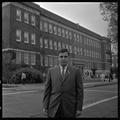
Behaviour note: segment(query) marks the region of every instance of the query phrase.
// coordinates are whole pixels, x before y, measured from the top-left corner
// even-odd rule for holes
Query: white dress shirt
[[[64,75],[65,75],[67,68],[67,64],[64,68]],[[60,69],[62,75],[63,68],[60,64]]]

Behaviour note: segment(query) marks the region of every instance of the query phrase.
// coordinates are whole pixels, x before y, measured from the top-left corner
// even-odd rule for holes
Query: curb
[[[3,84],[2,89],[10,90],[9,89],[13,90],[11,89],[22,90],[30,90],[28,89],[34,90],[40,87],[36,87],[32,86],[33,87],[29,86],[25,86],[27,87],[20,85],[4,85]],[[119,82],[111,82],[109,83],[99,83],[91,84],[87,84],[83,83],[84,88],[90,88],[94,87],[103,86],[116,84]],[[44,85],[42,85],[42,91],[44,89]],[[20,88],[19,89],[19,87],[20,87]],[[21,87],[22,87],[22,88],[21,89]],[[31,87],[31,88],[30,89],[30,87]]]
[[[112,82],[110,83],[106,83],[96,84],[88,85],[84,85],[84,88],[89,88],[94,87],[103,86],[116,84],[119,82]]]

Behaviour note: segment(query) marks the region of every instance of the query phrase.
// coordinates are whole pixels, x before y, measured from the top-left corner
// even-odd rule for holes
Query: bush
[[[33,68],[24,67],[26,68],[22,68],[15,71],[12,76],[10,80],[10,82],[15,83],[15,84],[22,83],[21,78],[21,74],[24,72],[26,74],[26,78],[24,82],[27,83],[39,83],[43,82],[43,76],[41,72],[40,71]]]

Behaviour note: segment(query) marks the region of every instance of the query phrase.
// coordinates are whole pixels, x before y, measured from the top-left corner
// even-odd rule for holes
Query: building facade
[[[81,26],[63,18],[42,8],[38,5],[31,2],[3,2],[2,5],[2,51],[7,51],[11,50],[15,52],[16,54],[16,64],[21,64],[23,63],[29,65],[38,69],[42,72],[47,72],[48,68],[51,67],[55,66],[58,62],[57,61],[57,55],[58,51],[62,48],[66,48],[68,49],[70,53],[71,63],[79,68],[85,72],[89,71],[87,72],[92,73],[91,69],[95,68],[97,73],[105,72],[109,72],[111,65],[111,45],[108,39],[93,32]]]

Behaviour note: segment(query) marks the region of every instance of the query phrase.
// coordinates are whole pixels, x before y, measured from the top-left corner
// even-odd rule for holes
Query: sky
[[[33,2],[37,4],[38,4],[43,8],[62,17],[74,23],[78,23],[79,25],[92,31],[102,36],[103,36],[107,37],[107,33],[108,23],[102,19],[103,17],[100,13],[99,4],[101,3],[97,2]]]

